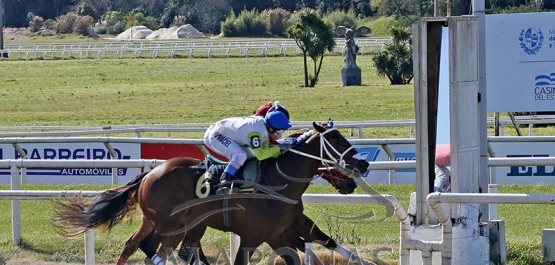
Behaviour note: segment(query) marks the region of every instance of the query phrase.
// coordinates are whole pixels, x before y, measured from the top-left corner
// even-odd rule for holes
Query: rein
[[[320,157],[313,155],[293,149],[290,149],[291,152],[311,158],[317,160],[321,161],[324,166],[330,167],[330,165],[336,165],[341,168],[346,169],[346,163],[343,158],[345,154],[355,147],[354,146],[348,147],[342,154],[334,148],[324,136],[327,133],[338,129],[336,128],[331,128],[320,134]],[[339,156],[339,160],[332,155],[330,151],[332,151]],[[324,153],[325,152],[330,159],[324,159]]]

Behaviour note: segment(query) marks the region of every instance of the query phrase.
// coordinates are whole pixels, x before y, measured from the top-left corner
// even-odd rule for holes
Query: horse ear
[[[313,121],[313,126],[317,132],[318,131],[319,133],[323,133],[325,130],[325,128],[319,125],[314,122]]]

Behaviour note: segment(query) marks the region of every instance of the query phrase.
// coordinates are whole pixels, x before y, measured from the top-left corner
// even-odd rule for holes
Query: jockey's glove
[[[276,144],[279,146],[280,150],[285,151],[289,151],[291,147],[291,143],[287,142],[284,142]]]

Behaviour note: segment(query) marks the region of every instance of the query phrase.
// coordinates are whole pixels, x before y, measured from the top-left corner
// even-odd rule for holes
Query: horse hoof
[[[363,260],[363,264],[366,265],[376,265],[376,264],[368,260],[364,259]]]

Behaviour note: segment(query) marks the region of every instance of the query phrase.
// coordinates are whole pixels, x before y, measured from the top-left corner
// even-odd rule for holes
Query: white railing
[[[268,39],[266,40],[232,41],[157,41],[145,41],[105,42],[62,44],[5,44],[4,50],[0,50],[8,55],[8,60],[23,59],[50,59],[59,58],[64,59],[77,58],[81,59],[88,58],[114,58],[118,59],[146,57],[155,58],[162,56],[172,58],[176,56],[188,57],[201,56],[209,58],[216,55],[227,57],[233,56],[240,57],[277,55],[286,57],[288,50],[295,54],[300,54],[300,50],[293,39]],[[359,48],[362,56],[372,51],[382,49],[386,43],[391,41],[391,37],[367,37],[355,39]],[[335,52],[343,52],[345,38],[337,38]]]
[[[168,138],[172,138],[172,133],[185,132],[203,132],[209,127],[210,123],[191,123],[189,124],[165,124],[143,125],[127,125],[91,126],[0,126],[0,138],[5,137],[41,137],[62,136],[66,137],[84,135],[108,135],[129,133],[133,133],[140,138],[142,133],[157,132],[167,132]],[[363,138],[363,129],[368,128],[397,127],[408,127],[408,138],[414,138],[414,134],[415,120],[383,120],[379,121],[336,121],[334,126],[343,129],[350,129],[350,137]],[[555,116],[539,116],[516,116],[515,122],[520,125],[525,124],[529,125],[529,136],[533,136],[533,130],[534,125],[550,124],[555,124]],[[299,121],[292,122],[293,126],[290,130],[295,130],[311,126],[312,121]],[[500,136],[504,135],[504,126],[508,125],[512,125],[512,121],[507,117],[501,117],[499,122],[500,126]],[[488,118],[487,122],[489,126],[494,124],[494,118]]]
[[[118,125],[97,127],[85,126],[8,126],[0,127],[0,138],[5,137],[19,137],[62,136],[66,137],[84,135],[108,135],[115,134],[134,133],[137,137],[141,137],[142,133],[155,132],[167,132],[168,138],[172,138],[172,133],[191,132],[199,132],[204,133],[211,123],[195,123],[193,124],[167,124],[145,125]],[[389,121],[347,121],[335,122],[334,127],[345,129],[350,129],[349,135],[351,138],[355,137],[362,138],[362,133],[364,128],[390,127],[409,127],[409,137],[413,137],[414,120],[391,120]],[[297,122],[292,122],[293,126],[289,132],[303,128],[312,127],[312,121],[299,121]]]

